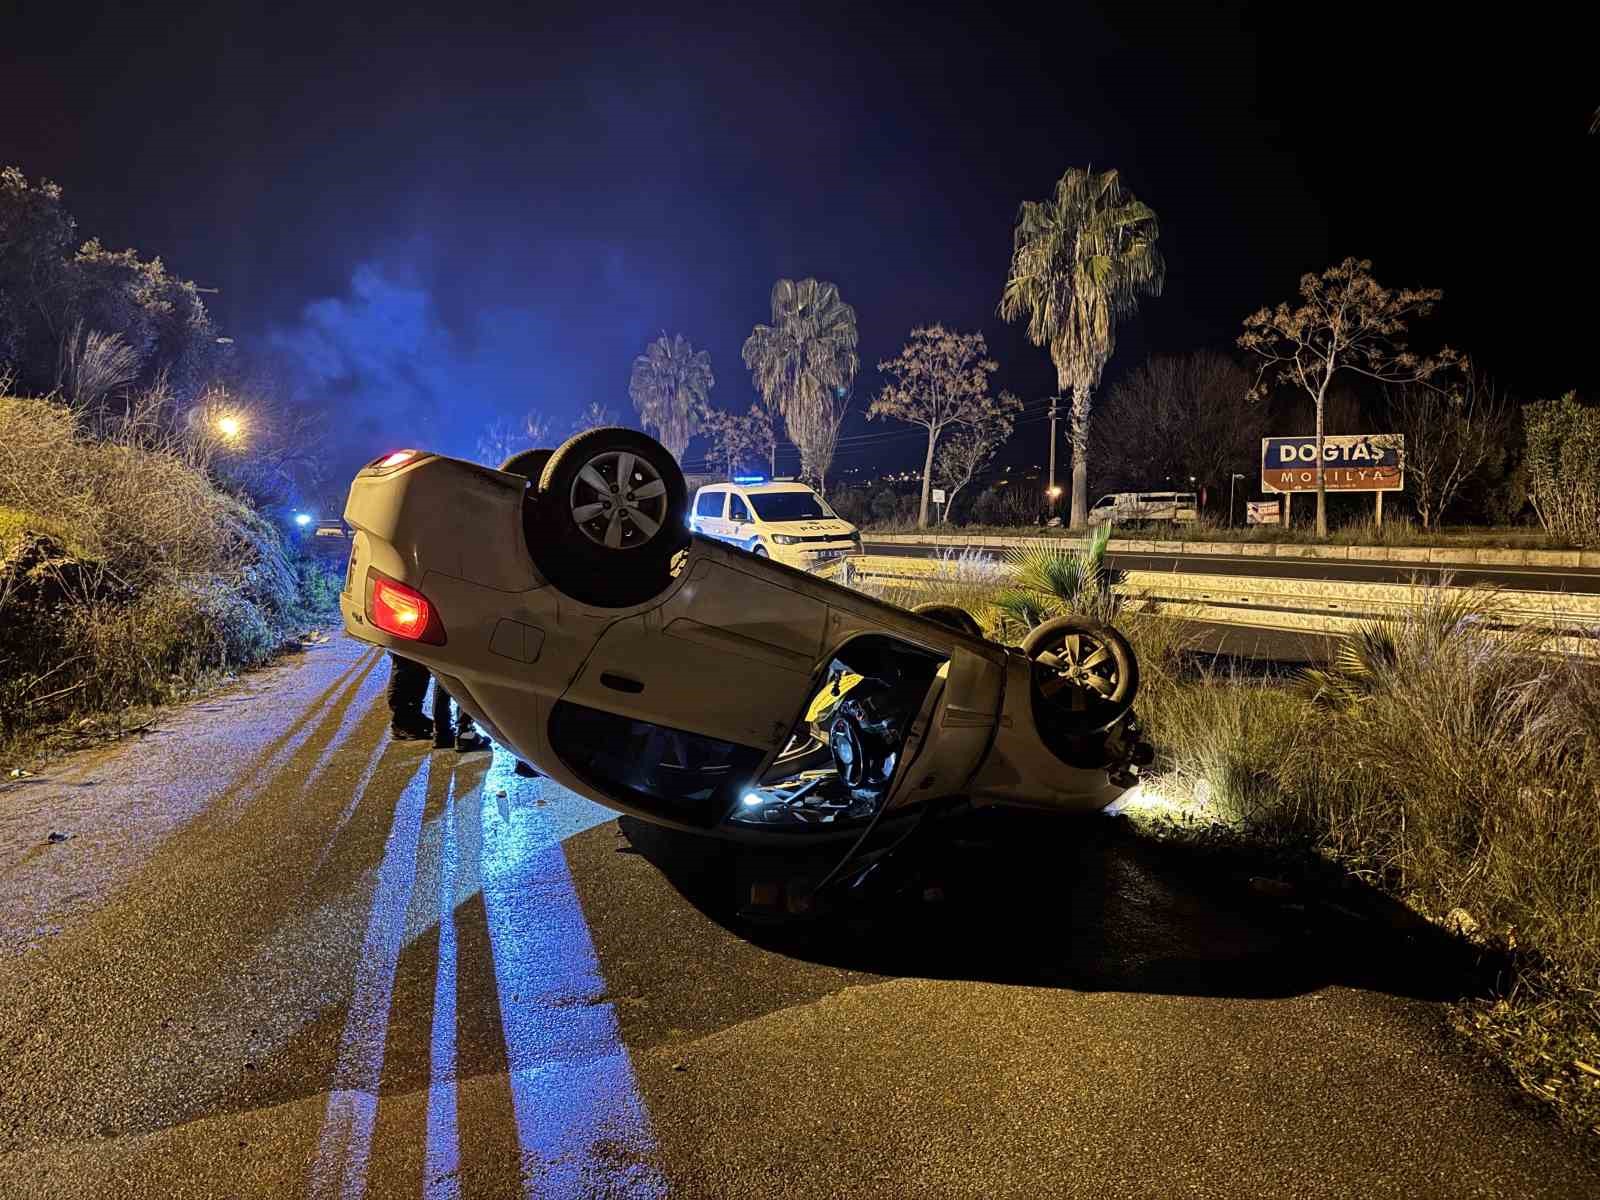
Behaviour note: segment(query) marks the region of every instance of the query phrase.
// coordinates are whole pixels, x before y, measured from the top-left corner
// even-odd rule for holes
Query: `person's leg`
[[[404,740],[429,737],[432,732],[432,723],[421,713],[429,676],[428,670],[416,663],[391,652],[391,670],[387,693],[388,702],[391,710],[391,730],[395,737]]]
[[[455,725],[452,719],[451,698],[441,682],[435,676],[433,680],[432,697],[432,715],[435,748],[448,748],[455,744]]]
[[[435,677],[433,692],[434,745],[438,749],[453,747],[459,752],[465,753],[491,749],[492,744],[489,738],[476,729],[473,719],[457,702],[452,710],[453,698]],[[453,725],[451,719],[452,711],[455,719]]]

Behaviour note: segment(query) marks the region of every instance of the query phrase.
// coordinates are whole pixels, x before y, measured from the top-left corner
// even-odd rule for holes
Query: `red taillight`
[[[436,610],[420,592],[373,572],[368,615],[374,625],[395,637],[437,645],[445,644],[444,631]]]
[[[377,472],[385,472],[399,468],[425,456],[424,452],[414,449],[404,449],[395,451],[369,463],[365,470]]]

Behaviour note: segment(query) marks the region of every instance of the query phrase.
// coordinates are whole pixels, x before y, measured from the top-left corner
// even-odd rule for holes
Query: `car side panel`
[[[1077,768],[1062,761],[1045,745],[1038,732],[1032,709],[1031,663],[1020,654],[1012,654],[1008,662],[1004,698],[993,746],[972,779],[968,790],[974,802],[981,805],[1004,804],[1079,813],[1098,811],[1118,798],[1126,789],[1110,782],[1105,768]]]
[[[616,621],[605,632],[562,698],[572,702],[753,747],[779,749],[808,698],[829,613],[825,602],[724,562],[701,557],[688,563],[689,579],[655,609]]]

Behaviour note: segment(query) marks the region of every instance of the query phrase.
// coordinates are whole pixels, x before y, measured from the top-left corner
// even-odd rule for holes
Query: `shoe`
[[[433,721],[419,713],[395,714],[391,723],[391,733],[394,740],[402,741],[421,740],[431,738],[434,732]]]
[[[514,768],[514,773],[519,776],[526,777],[540,777],[540,772],[528,763],[522,760],[518,759]]]
[[[476,729],[470,729],[459,734],[455,740],[455,748],[458,753],[467,753],[492,750],[492,740]]]

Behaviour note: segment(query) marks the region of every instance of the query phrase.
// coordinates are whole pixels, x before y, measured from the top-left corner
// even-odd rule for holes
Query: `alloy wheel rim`
[[[666,483],[652,464],[634,451],[605,451],[590,458],[575,476],[569,494],[569,512],[575,524],[588,540],[607,549],[636,549],[657,537],[667,517],[668,492]]]
[[[1074,633],[1064,635],[1053,649],[1041,652],[1035,660],[1048,669],[1040,685],[1044,697],[1059,703],[1065,690],[1067,706],[1071,711],[1085,711],[1092,699],[1104,702],[1112,699],[1120,685],[1120,672],[1115,654],[1107,644],[1089,634]]]

